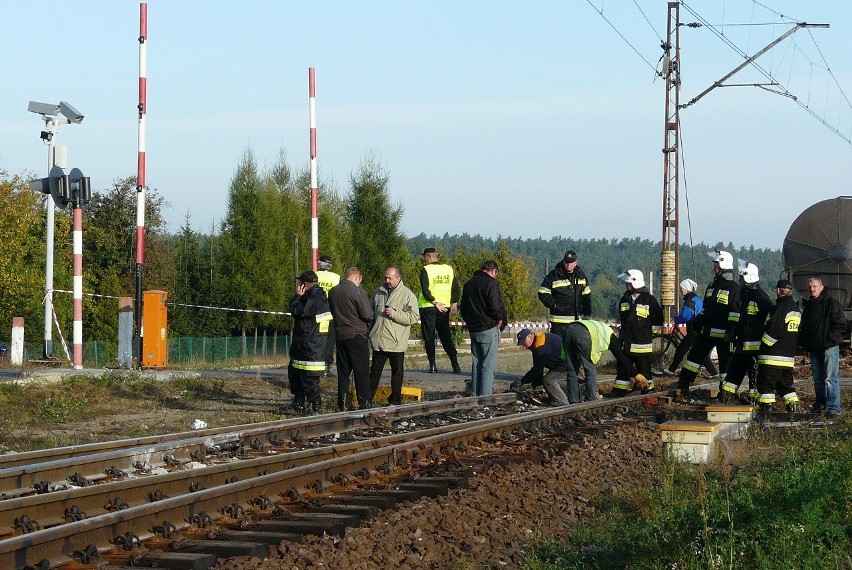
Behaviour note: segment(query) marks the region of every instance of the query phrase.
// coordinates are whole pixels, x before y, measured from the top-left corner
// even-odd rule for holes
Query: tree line
[[[283,149],[272,166],[261,171],[251,150],[246,150],[230,179],[225,218],[206,230],[194,229],[190,213],[176,233],[167,232],[163,213],[169,204],[155,188],[146,192],[145,290],[166,290],[169,303],[169,334],[173,336],[215,337],[290,331],[290,320],[270,312],[286,310],[297,272],[311,267],[310,177],[308,169],[293,170]],[[611,319],[624,286],[615,277],[626,269],[636,268],[659,275],[660,243],[642,239],[519,238],[421,234],[407,239],[400,229],[404,208],[391,199],[389,172],[375,156],[368,153],[350,175],[345,193],[331,183],[319,182],[319,252],[333,258],[338,273],[355,264],[362,270],[367,291],[381,285],[387,265],[400,266],[404,282],[417,293],[422,249],[435,246],[463,284],[489,258],[500,265],[499,281],[510,320],[541,319],[546,314],[535,293],[547,270],[552,269],[568,249],[576,250],[593,290],[593,316]],[[84,292],[98,294],[84,297],[84,339],[115,343],[117,336],[117,298],[135,294],[136,181],[134,176],[115,180],[110,188],[93,192],[92,200],[84,212]],[[8,339],[12,317],[25,316],[29,341],[40,340],[43,324],[45,228],[43,197],[29,189],[25,176],[0,171],[0,240],[0,339]],[[681,249],[681,276],[692,276],[702,286],[711,280],[708,252],[721,247],[759,266],[764,284],[775,280],[781,271],[781,250],[741,248],[720,243]],[[56,289],[72,290],[72,257],[70,211],[56,212],[54,279]],[[68,337],[72,320],[71,294],[54,293],[55,318]]]

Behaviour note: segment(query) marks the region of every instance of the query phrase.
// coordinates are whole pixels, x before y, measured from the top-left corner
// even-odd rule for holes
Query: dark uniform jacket
[[[295,295],[290,302],[289,309],[294,319],[293,337],[290,349],[291,364],[296,368],[301,370],[308,374],[322,375],[325,370],[325,352],[328,334],[332,319],[326,294],[320,286],[314,286],[301,296]]]
[[[468,329],[473,332],[482,332],[498,326],[498,321],[502,321],[502,328],[505,328],[507,321],[507,315],[497,280],[479,269],[471,279],[466,282],[463,288],[460,306],[460,311]]]
[[[343,279],[329,291],[328,296],[336,334],[338,340],[347,340],[359,335],[366,337],[373,318],[373,310],[366,292],[353,282],[347,279]]]
[[[619,303],[620,331],[619,337],[625,350],[628,354],[651,354],[653,350],[653,335],[660,332],[663,322],[663,314],[661,306],[655,297],[648,291],[645,286],[632,292],[625,292]],[[633,293],[639,293],[634,300]]]
[[[545,276],[538,291],[538,298],[550,310],[550,321],[556,323],[567,323],[591,314],[591,292],[586,275],[578,264],[570,274],[564,269],[564,264],[560,262],[555,268]]]
[[[709,337],[733,339],[736,327],[740,318],[740,305],[741,287],[738,282],[734,281],[732,271],[726,270],[719,274],[708,287],[705,293],[703,305],[703,312],[699,317],[700,326],[695,326],[699,333]]]
[[[841,343],[847,328],[847,321],[842,307],[839,301],[830,295],[827,291],[823,290],[822,294],[816,298],[803,300],[802,321],[799,333],[799,345],[807,351],[824,351]]]
[[[765,334],[763,334],[758,356],[758,362],[762,365],[778,368],[793,368],[794,360],[797,350],[797,341],[802,316],[798,305],[790,296],[780,298],[775,306],[771,308],[766,320]]]
[[[766,293],[756,283],[754,288],[746,287],[741,289],[740,317],[736,330],[736,343],[737,351],[756,354],[760,347],[768,314],[774,305]]]
[[[545,369],[558,371],[562,371],[566,370],[566,355],[563,346],[563,340],[561,336],[551,333],[539,332],[534,334],[534,340],[531,348],[533,359],[533,366],[522,378],[520,383],[525,384],[541,385]]]

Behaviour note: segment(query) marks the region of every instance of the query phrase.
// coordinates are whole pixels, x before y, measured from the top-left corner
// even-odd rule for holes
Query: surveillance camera
[[[59,105],[59,110],[63,116],[65,116],[70,122],[75,123],[81,123],[84,117],[82,114],[81,114],[68,103],[62,100]]]
[[[55,104],[48,104],[30,101],[28,107],[28,111],[38,114],[56,116],[59,112],[59,106]]]
[[[41,131],[40,138],[43,140],[47,142],[51,141],[54,135],[54,133],[47,131]]]

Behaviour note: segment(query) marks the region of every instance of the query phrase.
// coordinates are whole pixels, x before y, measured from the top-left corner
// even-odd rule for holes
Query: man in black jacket
[[[350,385],[350,373],[354,373],[356,395],[360,409],[368,409],[372,397],[369,378],[370,354],[367,338],[370,324],[373,319],[373,310],[366,292],[360,288],[362,273],[358,267],[351,267],[346,271],[345,278],[332,288],[328,295],[336,336],[335,342],[337,359],[338,395],[337,403],[339,411],[345,411]]]
[[[821,279],[815,277],[808,280],[810,299],[804,300],[798,342],[810,359],[815,388],[816,400],[811,411],[818,412],[824,411],[832,415],[839,415],[841,411],[839,377],[839,347],[847,328],[847,322],[841,303],[827,292]]]
[[[290,362],[288,366],[288,375],[291,391],[294,397],[292,409],[298,412],[308,411],[318,414],[321,410],[320,378],[326,369],[325,356],[326,344],[332,319],[326,295],[322,288],[317,286],[318,278],[314,271],[305,271],[297,278],[298,282],[295,293],[289,304],[290,312],[294,319],[293,337],[290,348]]]
[[[463,287],[460,311],[470,334],[472,359],[472,388],[475,396],[492,395],[494,377],[496,370],[499,339],[499,332],[505,328],[507,321],[507,314],[496,278],[499,270],[496,262],[489,260],[483,263],[481,267]]]
[[[545,276],[538,291],[538,298],[549,311],[549,318],[552,333],[562,336],[563,331],[570,322],[588,318],[591,313],[591,290],[589,286],[587,276],[579,266],[576,251],[568,250],[558,265]]]

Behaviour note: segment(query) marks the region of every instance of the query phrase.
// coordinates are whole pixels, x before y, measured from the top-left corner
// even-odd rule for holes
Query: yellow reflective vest
[[[454,278],[454,272],[451,266],[444,264],[434,263],[424,266],[423,269],[427,275],[429,291],[435,300],[448,307],[451,305],[452,291],[452,286]],[[418,298],[418,306],[422,308],[432,306],[432,302],[426,299],[421,291]]]
[[[317,272],[318,281],[318,285],[328,294],[331,288],[339,284],[341,277],[339,274],[326,270],[318,270]]]

